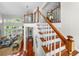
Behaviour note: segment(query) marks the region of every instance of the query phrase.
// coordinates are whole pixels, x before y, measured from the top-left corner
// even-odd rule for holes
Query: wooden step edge
[[[51,37],[49,37],[49,39],[40,38],[41,41],[44,42],[47,40],[49,41],[50,39],[51,41]],[[56,34],[56,39],[58,39],[59,38]],[[52,36],[52,40],[54,40],[54,36]]]
[[[65,50],[61,51],[61,56],[68,56],[68,53],[66,48]],[[79,52],[75,50],[72,52],[72,56],[74,56],[78,54]],[[57,55],[55,56],[59,56],[59,52],[55,54]]]
[[[48,34],[55,33],[53,30],[52,32],[50,31],[48,32],[40,32],[38,33],[42,35],[43,34]]]
[[[40,30],[43,29],[41,30],[46,29],[51,29],[51,27],[45,27],[41,28],[37,28]]]
[[[67,49],[65,49],[61,51],[61,56],[68,56],[68,54]],[[59,55],[60,52],[56,53],[56,56],[60,56]]]
[[[72,52],[72,56],[74,56],[78,54],[79,52],[75,50]]]
[[[42,46],[43,49],[45,53],[47,53],[51,51],[51,46],[49,46],[49,50],[48,51],[48,47],[44,46]],[[60,48],[59,47],[59,44],[56,44],[56,49]],[[52,46],[52,52],[54,49],[54,43]],[[64,43],[61,43],[61,47],[65,46],[64,45]]]
[[[43,24],[39,25],[41,24],[37,24],[37,26],[48,26],[50,24],[44,23]]]

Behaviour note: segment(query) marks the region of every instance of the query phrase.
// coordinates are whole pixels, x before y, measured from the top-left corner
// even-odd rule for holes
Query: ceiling
[[[10,17],[21,17],[27,12],[32,12],[38,5],[39,7],[42,6],[43,2],[39,3],[41,2],[36,3],[38,2],[0,2],[0,14],[2,14],[7,17],[9,16]]]
[[[39,6],[40,7],[45,4],[45,2],[0,2],[0,14],[6,17],[23,17],[24,14],[28,12],[32,12],[36,8]],[[56,4],[54,2],[53,5],[51,4],[52,6]],[[53,7],[52,7],[53,8]]]

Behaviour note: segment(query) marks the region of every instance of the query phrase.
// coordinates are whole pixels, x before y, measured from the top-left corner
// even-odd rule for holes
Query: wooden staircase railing
[[[68,55],[71,56],[73,51],[74,51],[73,45],[74,47],[74,41],[72,39],[74,38],[71,36],[67,36],[67,38],[65,38],[65,37],[56,27],[50,20],[48,17],[46,17],[40,12],[39,7],[38,7],[36,12],[34,13],[37,13],[38,16],[37,19],[39,22],[39,15],[41,15],[44,19],[50,26],[55,32],[64,43],[66,48],[68,52]]]

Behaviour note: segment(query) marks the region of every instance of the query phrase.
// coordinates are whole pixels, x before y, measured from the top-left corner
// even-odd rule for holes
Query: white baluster
[[[24,51],[26,51],[26,27],[24,25]]]
[[[48,47],[48,43],[47,42],[48,36],[46,36],[46,47]],[[47,23],[44,24],[46,24],[45,28],[48,28],[47,27]],[[47,34],[47,30],[49,29],[46,29],[46,32]]]
[[[52,55],[52,35],[51,37],[51,57]],[[52,33],[52,28],[51,30],[51,35]]]
[[[59,43],[59,56],[61,56],[61,40]]]
[[[48,33],[47,32],[48,40],[49,42],[50,36],[49,34],[48,36],[49,33],[50,34],[49,31],[49,25],[47,23]],[[50,48],[50,44],[48,43],[48,51]]]
[[[56,35],[54,35],[54,56],[56,56],[56,44],[55,39],[56,41]]]
[[[36,14],[36,22],[37,24],[37,20],[38,16],[36,12]]]

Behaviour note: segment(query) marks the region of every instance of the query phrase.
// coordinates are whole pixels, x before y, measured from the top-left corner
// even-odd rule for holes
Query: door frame
[[[23,50],[27,52],[26,46],[27,42],[26,35],[26,28],[28,27],[32,27],[33,29],[33,50],[35,53],[36,55],[36,45],[35,36],[37,31],[36,30],[36,25],[37,27],[36,23],[27,23],[23,25],[24,27],[24,46]]]

